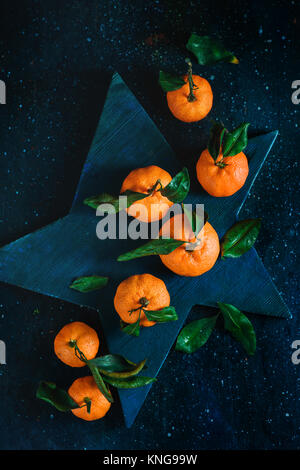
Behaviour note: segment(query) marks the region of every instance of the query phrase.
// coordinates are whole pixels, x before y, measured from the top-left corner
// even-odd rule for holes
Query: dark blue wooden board
[[[96,236],[96,225],[98,221],[94,211],[81,203],[85,197],[102,192],[118,193],[123,179],[131,169],[156,163],[174,175],[181,167],[172,150],[149,117],[119,76],[114,74],[98,127],[86,161],[70,213],[65,217],[0,249],[0,277],[1,281],[99,310],[102,326],[111,353],[120,353],[135,361],[149,357],[147,375],[156,376],[192,306],[197,305],[215,306],[217,301],[230,302],[246,312],[289,318],[290,314],[254,249],[239,259],[223,261],[219,259],[211,271],[197,278],[185,278],[177,276],[165,268],[158,257],[149,257],[120,264],[116,260],[117,255],[139,245],[140,241],[124,240],[110,240],[100,241]],[[128,276],[145,272],[152,273],[165,281],[171,296],[171,302],[176,308],[180,319],[176,322],[143,329],[139,338],[128,337],[119,330],[119,318],[113,309],[113,298],[117,285]],[[277,136],[276,131],[250,140],[246,151],[250,168],[249,176],[243,188],[230,198],[212,198],[202,190],[194,178],[195,168],[191,166],[192,189],[187,202],[204,203],[212,224],[220,236],[234,223],[254,181]],[[107,288],[90,294],[81,294],[68,288],[71,281],[76,277],[95,273],[110,276],[110,281]],[[119,392],[127,427],[132,424],[150,388],[146,387],[135,390]]]

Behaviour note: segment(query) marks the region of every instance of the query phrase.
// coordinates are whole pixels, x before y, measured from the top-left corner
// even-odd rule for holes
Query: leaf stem
[[[86,364],[90,370],[96,383],[96,384],[101,392],[110,403],[113,403],[113,398],[110,392],[107,388],[103,380],[101,375],[98,370],[97,367],[91,365],[84,354],[78,347],[76,340],[71,340],[69,343],[70,347],[74,347],[76,357]]]

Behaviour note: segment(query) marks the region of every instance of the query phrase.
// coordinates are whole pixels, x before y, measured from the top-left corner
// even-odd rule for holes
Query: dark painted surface
[[[195,66],[195,70],[210,80],[214,89],[215,101],[211,117],[220,117],[229,127],[246,119],[253,122],[252,133],[279,129],[280,135],[252,191],[240,217],[263,216],[264,227],[256,247],[294,316],[292,321],[252,317],[258,336],[258,352],[254,358],[247,358],[238,346],[220,328],[199,353],[189,357],[171,352],[131,431],[124,429],[120,406],[116,404],[105,421],[88,424],[51,410],[47,405],[34,399],[35,386],[38,378],[56,378],[59,383],[66,386],[74,379],[74,371],[58,363],[53,356],[52,341],[58,327],[73,319],[84,320],[96,327],[100,326],[95,312],[8,286],[1,285],[0,336],[7,344],[7,366],[0,366],[1,394],[1,448],[272,448],[299,448],[299,367],[291,363],[291,342],[299,338],[297,269],[296,265],[297,243],[296,201],[299,137],[299,110],[291,101],[291,82],[299,78],[299,44],[296,2],[253,2],[247,6],[229,2],[216,14],[215,2],[140,2],[89,2],[89,6],[74,2],[25,2],[18,8],[11,2],[4,7],[1,47],[1,78],[7,82],[8,104],[0,108],[2,135],[0,162],[2,176],[0,241],[4,244],[67,214],[100,112],[111,70],[118,69],[180,158],[190,161],[202,150],[207,137],[208,119],[198,124],[186,125],[173,119],[156,84],[156,75],[159,67],[183,71],[185,52],[183,46],[191,30],[218,34],[242,61],[239,66],[222,65],[206,68]],[[191,316],[196,317],[202,312],[194,310]],[[44,368],[44,377],[36,376]],[[38,306],[40,314],[32,313]]]

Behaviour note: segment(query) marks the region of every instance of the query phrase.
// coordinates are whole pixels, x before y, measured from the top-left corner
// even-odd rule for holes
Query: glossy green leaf
[[[42,381],[39,385],[36,393],[36,397],[49,403],[53,406],[60,411],[64,412],[69,411],[72,409],[79,408],[78,404],[72,399],[66,391],[57,387],[55,383]]]
[[[156,378],[141,376],[130,377],[126,379],[120,379],[104,376],[104,380],[111,385],[119,389],[131,389],[140,387],[145,386],[151,384],[157,380]]]
[[[110,210],[109,209],[108,213],[115,213],[119,211],[119,198],[106,193],[102,193],[100,194],[95,196],[91,196],[87,198],[83,201],[85,205],[87,205],[93,209],[97,209],[99,205],[104,204],[110,204],[113,206],[110,212]]]
[[[220,153],[222,145],[224,135],[226,131],[225,127],[220,123],[219,122],[215,122],[210,131],[210,135],[208,143],[208,150],[214,161],[216,161]]]
[[[223,158],[230,156],[234,156],[243,151],[246,147],[248,143],[247,131],[250,123],[242,123],[235,129],[231,132],[226,132],[223,139],[222,152],[223,150]]]
[[[177,339],[175,349],[182,352],[187,353],[193,353],[205,344],[210,336],[215,326],[218,315],[204,318],[194,321],[185,326],[181,331]]]
[[[130,335],[138,337],[140,333],[140,319],[138,319],[135,323],[131,324],[126,323],[121,320],[120,322],[121,328],[122,331],[127,334]]]
[[[233,225],[226,233],[223,238],[221,242],[221,254],[222,258],[236,258],[241,256],[249,250],[254,244],[256,240],[261,227],[261,219],[248,219],[246,220],[240,221]]]
[[[128,261],[137,258],[153,255],[164,255],[170,253],[180,246],[186,242],[183,241],[165,238],[159,238],[150,241],[143,245],[137,248],[119,256],[117,259],[119,261]]]
[[[88,361],[91,364],[97,367],[102,374],[111,377],[121,378],[125,378],[130,377],[136,375],[145,367],[146,359],[136,364],[128,360],[120,355],[109,354],[107,355],[98,357]]]
[[[116,197],[105,193],[95,196],[88,197],[84,200],[84,204],[85,204],[94,209],[97,209],[99,205],[104,204],[109,204],[112,206],[105,211],[107,214],[116,213],[128,207],[138,200],[142,200],[150,195],[148,194],[139,193],[128,190]],[[125,200],[120,198],[120,196],[127,196],[127,202],[125,205]]]
[[[153,321],[156,322],[161,323],[178,320],[178,316],[174,307],[170,306],[169,306],[160,310],[154,311],[143,309],[143,311],[149,321]]]
[[[181,77],[175,76],[167,72],[161,71],[159,73],[159,83],[164,92],[167,92],[176,90],[182,87],[186,82]]]
[[[218,40],[207,36],[200,36],[194,33],[192,33],[187,43],[186,48],[195,55],[197,59],[199,64],[204,65],[210,65],[221,61],[236,64],[240,61],[230,52],[226,50],[222,43]]]
[[[119,195],[122,196],[126,196],[127,198],[127,207],[128,207],[138,200],[141,200],[149,196],[149,194],[140,193],[131,191],[130,190],[126,190],[126,191]]]
[[[91,276],[86,276],[75,279],[69,287],[80,292],[84,293],[94,291],[102,288],[107,285],[108,280],[109,278],[107,277],[103,277],[95,275]]]
[[[224,303],[218,302],[219,307],[224,319],[224,326],[226,330],[230,332],[235,339],[240,342],[246,351],[250,355],[254,355],[256,348],[256,337],[254,329],[251,323],[247,317],[238,309],[232,305]]]
[[[189,174],[187,168],[183,168],[183,170],[176,174],[176,175],[171,181],[168,185],[161,190],[161,194],[166,197],[171,201],[175,203],[181,203],[187,196],[190,189],[190,181]]]
[[[86,363],[90,370],[97,386],[101,392],[110,403],[114,402],[113,398],[109,390],[106,386],[104,382],[103,378],[99,371],[97,367],[91,364],[90,364],[88,360]]]

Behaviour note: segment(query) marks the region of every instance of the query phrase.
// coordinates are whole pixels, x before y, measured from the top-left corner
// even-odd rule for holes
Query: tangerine
[[[188,75],[183,76],[183,80],[187,83],[179,89],[167,92],[167,101],[169,109],[176,118],[184,122],[195,122],[200,120],[207,116],[212,107],[213,101],[213,93],[209,82],[204,78],[200,76],[192,74],[192,69],[191,62],[188,62],[189,66]]]
[[[84,367],[85,363],[76,356],[75,345],[77,345],[80,351],[83,353],[87,360],[93,359],[97,354],[99,347],[99,339],[95,330],[82,322],[73,322],[64,326],[55,337],[54,344],[54,350],[57,357],[66,364],[72,367]]]
[[[177,214],[162,226],[160,233],[161,236],[188,242],[180,246],[170,253],[166,255],[160,255],[160,259],[166,267],[175,273],[182,276],[198,276],[210,270],[214,265],[218,257],[220,250],[219,239],[216,232],[210,223],[206,222],[196,237],[186,216],[182,214]]]
[[[143,222],[151,222],[159,220],[165,216],[169,209],[173,204],[170,200],[161,194],[160,190],[171,182],[172,178],[168,172],[155,165],[151,165],[143,168],[139,168],[131,171],[124,181],[121,188],[121,194],[128,190],[149,195],[148,197],[137,201],[130,205],[127,209],[127,213],[132,216]]]
[[[71,410],[74,415],[81,419],[88,421],[92,421],[97,420],[105,416],[112,404],[106,399],[97,386],[92,376],[87,376],[76,379],[70,387],[68,393],[73,400],[78,404],[80,408],[76,408]],[[90,412],[88,412],[87,405],[91,406],[90,407]]]
[[[205,149],[200,156],[196,166],[197,178],[204,190],[208,192],[211,195],[217,197],[225,197],[230,196],[237,192],[244,184],[249,173],[248,161],[246,155],[242,152],[241,152],[234,156],[223,157],[221,152],[215,162],[207,149]]]
[[[160,310],[170,305],[170,296],[164,282],[160,279],[150,274],[141,274],[137,275],[134,275],[122,281],[118,287],[114,299],[114,305],[118,314],[123,321],[130,324],[137,322],[140,316],[140,325],[147,327],[153,326],[156,323],[148,320],[142,309],[155,311]]]

